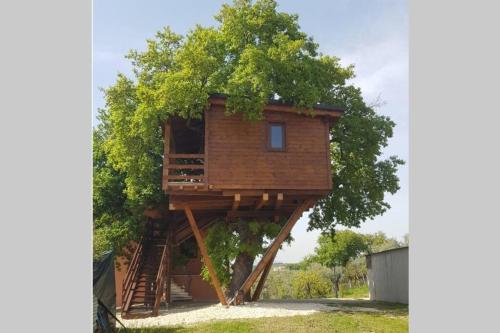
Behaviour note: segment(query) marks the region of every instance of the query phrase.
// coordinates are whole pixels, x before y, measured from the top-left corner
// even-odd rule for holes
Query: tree
[[[94,214],[94,235],[103,234],[103,246],[119,246],[138,237],[138,226],[145,218],[141,215],[147,208],[164,209],[166,199],[161,190],[161,171],[163,148],[161,125],[169,118],[175,116],[188,120],[200,118],[208,104],[208,98],[211,93],[225,93],[228,97],[226,103],[228,113],[241,113],[249,121],[261,119],[264,105],[272,98],[295,106],[300,109],[312,108],[316,103],[329,103],[345,108],[345,114],[331,130],[332,175],[334,186],[332,193],[317,204],[311,215],[310,228],[331,231],[338,225],[356,226],[367,219],[383,213],[389,206],[384,200],[384,193],[395,193],[398,189],[397,166],[404,162],[393,156],[385,160],[379,159],[395,124],[387,117],[379,115],[364,102],[360,90],[347,82],[354,77],[354,66],[341,67],[339,58],[318,52],[319,45],[299,29],[298,16],[277,11],[275,0],[235,0],[232,5],[223,5],[217,17],[218,26],[208,28],[197,26],[184,36],[176,34],[168,27],[156,34],[155,38],[147,41],[147,49],[142,52],[132,50],[126,57],[132,61],[134,76],[133,80],[120,73],[115,84],[104,90],[106,105],[100,112],[99,140],[97,149],[105,156],[106,164],[95,166],[95,175],[108,170],[114,181],[93,184],[101,191],[113,193],[123,201],[118,212],[112,207],[105,207]],[[241,221],[232,232],[239,238],[232,249],[227,248],[226,259],[235,257],[229,270],[228,295],[234,293],[251,271],[256,256],[272,233],[266,228],[248,229],[248,223]],[[218,256],[215,241],[207,247],[211,255]],[[217,260],[220,265],[227,265],[227,261]],[[219,267],[218,271],[227,271],[227,267]],[[102,233],[104,227],[111,233]]]
[[[387,237],[384,232],[378,232],[376,233],[363,235],[367,246],[367,251],[370,253],[374,253],[392,249],[400,247],[404,245],[395,239]]]
[[[115,169],[111,166],[103,148],[105,129],[102,125],[93,130],[93,225],[94,229],[93,242],[93,254],[94,258],[100,257],[102,253],[110,249],[115,249],[117,255],[124,255],[130,239],[134,239],[140,232],[140,225],[137,221],[138,216],[128,209],[127,204],[127,198],[124,192],[125,186],[125,175]]]
[[[342,278],[342,269],[345,268],[349,261],[359,256],[363,252],[367,250],[365,239],[362,235],[349,230],[345,230],[334,233],[334,235],[328,234],[322,234],[318,239],[318,247],[315,248],[316,260],[323,265],[332,269],[333,271],[333,280],[335,297],[338,297],[340,279]]]
[[[216,268],[216,272],[222,286],[225,287],[227,296],[232,297],[240,285],[252,271],[254,260],[256,256],[264,253],[270,241],[278,235],[284,221],[278,222],[263,220],[259,221],[255,220],[248,220],[240,219],[236,224],[216,223],[208,230],[205,240],[207,247],[210,252],[210,256]],[[210,281],[210,276],[206,267],[203,267],[202,276],[205,280]],[[290,242],[293,238],[287,237],[286,242]]]
[[[321,297],[326,297],[330,293],[331,287],[331,281],[329,280],[323,275],[319,271],[309,270],[303,271],[301,270],[293,277],[292,282],[292,291],[294,298],[303,299],[307,299]]]
[[[351,259],[343,269],[343,272],[341,282],[347,284],[350,289],[354,285],[367,284],[367,271],[366,260],[364,256],[358,256],[357,258]]]
[[[298,268],[299,269],[303,270],[307,270],[310,266],[316,263],[319,263],[316,255],[310,254],[311,255],[307,255],[297,264]]]

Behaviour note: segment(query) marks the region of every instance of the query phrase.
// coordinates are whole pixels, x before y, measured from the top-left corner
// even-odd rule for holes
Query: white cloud
[[[351,82],[360,87],[366,100],[372,103],[380,94],[383,100],[395,93],[407,94],[408,80],[408,46],[405,40],[400,36],[387,39],[377,43],[370,43],[362,44],[355,48],[339,54],[342,65],[354,64],[356,76]],[[393,88],[399,88],[396,92]]]

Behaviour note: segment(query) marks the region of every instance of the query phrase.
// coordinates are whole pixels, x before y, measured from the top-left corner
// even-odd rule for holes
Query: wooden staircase
[[[171,283],[171,293],[170,295],[172,303],[174,301],[191,301],[192,299],[191,295],[182,287],[178,285],[173,281]]]
[[[128,270],[123,283],[122,302],[122,307],[121,314],[123,318],[138,318],[152,316],[157,316],[159,312],[160,303],[170,298],[170,274],[171,268],[172,234],[171,229],[167,221],[160,222],[156,221],[147,224],[145,233],[138,245],[130,262]]]

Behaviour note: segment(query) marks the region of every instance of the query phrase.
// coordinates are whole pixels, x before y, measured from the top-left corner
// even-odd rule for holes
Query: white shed
[[[372,300],[394,302],[408,304],[409,282],[409,265],[408,261],[409,257],[409,247],[403,247],[366,255],[366,259],[368,274],[368,282],[370,298]]]

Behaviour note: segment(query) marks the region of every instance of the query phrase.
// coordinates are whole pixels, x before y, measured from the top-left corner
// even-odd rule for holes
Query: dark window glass
[[[270,127],[270,148],[272,149],[283,150],[284,148],[284,129],[282,124],[271,124]]]

